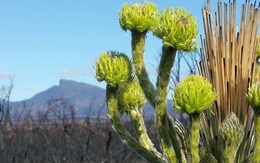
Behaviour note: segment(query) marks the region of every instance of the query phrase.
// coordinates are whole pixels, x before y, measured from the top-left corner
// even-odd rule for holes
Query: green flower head
[[[212,105],[216,97],[216,93],[212,90],[212,86],[209,81],[205,79],[201,76],[195,75],[191,75],[182,81],[176,86],[173,97],[175,109],[180,112],[185,112],[189,114],[195,114],[200,113],[205,110],[210,108]]]
[[[146,98],[141,87],[138,82],[137,78],[133,78],[133,80],[123,85],[119,88],[118,99],[118,104],[120,109],[119,111],[121,114],[125,112],[128,113],[128,110],[131,109],[137,108],[143,106],[145,103],[146,105]]]
[[[228,115],[222,123],[219,130],[220,134],[222,138],[222,140],[226,143],[224,143],[226,147],[229,146],[233,148],[234,150],[239,147],[240,144],[244,135],[244,131],[243,126],[240,122],[239,118],[232,112],[229,116]]]
[[[157,8],[155,4],[147,2],[143,3],[145,4],[140,3],[130,4],[125,3],[122,8],[122,10],[119,14],[119,19],[121,28],[124,30],[135,30],[141,32],[145,31],[150,30],[154,23],[155,14],[157,13]]]
[[[159,14],[157,14],[156,22],[154,27],[152,29],[153,34],[158,37],[162,39],[163,41],[164,46],[168,47],[172,47],[180,51],[185,51],[189,52],[194,51],[196,50],[198,45],[196,41],[196,38],[199,31],[195,17],[194,17],[184,9],[182,8],[166,8]]]
[[[103,81],[105,80],[110,86],[115,87],[116,85],[120,85],[124,83],[128,80],[131,75],[132,71],[131,67],[131,63],[128,57],[123,53],[121,53],[112,51],[110,52],[104,52],[104,53],[100,55],[99,60],[98,59],[95,63],[96,65],[96,79],[99,81]]]
[[[253,109],[254,109],[255,113],[259,114],[260,112],[260,82],[258,82],[254,84],[249,88],[248,92],[247,97],[247,98],[249,102]]]

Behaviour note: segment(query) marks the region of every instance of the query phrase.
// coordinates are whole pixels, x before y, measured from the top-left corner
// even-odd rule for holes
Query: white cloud
[[[88,76],[86,75],[94,76],[94,68],[64,68],[58,73],[63,77],[69,77],[84,76]]]
[[[15,76],[15,75],[9,72],[5,71],[0,71],[0,78],[10,78]]]

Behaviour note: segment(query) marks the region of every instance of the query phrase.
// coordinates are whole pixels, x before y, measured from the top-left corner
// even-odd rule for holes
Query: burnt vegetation
[[[71,163],[88,162],[100,162],[104,163],[113,162],[113,163],[120,162],[147,162],[138,155],[124,145],[112,128],[109,120],[98,116],[96,119],[90,119],[86,113],[85,118],[79,119],[75,117],[75,109],[74,105],[69,103],[66,99],[61,98],[59,99],[50,99],[48,102],[48,106],[45,111],[40,111],[36,116],[31,114],[32,110],[25,104],[23,108],[15,110],[15,115],[7,115],[13,108],[7,107],[8,100],[2,100],[1,104],[0,139],[0,161],[16,163],[36,163],[51,162],[56,163],[67,162]],[[151,122],[150,127],[149,134],[153,135],[155,140],[156,131]],[[125,123],[131,132],[131,124]]]

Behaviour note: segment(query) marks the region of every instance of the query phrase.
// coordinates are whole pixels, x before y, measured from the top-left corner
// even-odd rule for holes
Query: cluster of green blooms
[[[174,95],[173,96],[175,109],[180,112],[185,112],[189,114],[193,114],[200,113],[205,110],[210,108],[214,101],[216,97],[216,93],[213,90],[212,86],[208,80],[207,80],[201,76],[195,75],[191,75],[182,81],[178,84],[174,91]]]
[[[120,18],[120,24],[122,29],[126,30],[142,32],[146,31],[151,30],[154,35],[159,38],[163,40],[164,46],[168,47],[172,47],[177,50],[190,52],[196,50],[198,45],[196,41],[196,38],[199,31],[196,21],[195,17],[194,17],[183,8],[166,8],[161,12],[157,11],[157,8],[155,4],[146,2],[145,4],[138,3],[134,4],[130,4],[124,3],[122,10],[119,14]]]
[[[140,85],[137,78],[135,78],[128,82],[124,85],[123,85],[119,88],[118,97],[119,112],[122,113],[128,113],[129,109],[136,108],[138,108],[146,104],[146,98]]]
[[[199,31],[197,25],[195,17],[194,17],[184,9],[182,8],[165,8],[161,13],[156,16],[158,16],[156,20],[155,25],[152,29],[153,34],[158,37],[162,39],[165,46],[169,47],[173,47],[178,50],[181,51],[188,51],[188,52],[196,50],[197,48],[196,38]]]
[[[197,47],[196,39],[198,32],[198,27],[196,23],[196,19],[184,9],[180,8],[166,8],[162,11],[158,11],[156,5],[152,3],[146,2],[144,3],[124,4],[120,13],[119,11],[119,19],[120,25],[123,30],[129,30],[132,35],[132,50],[133,64],[136,77],[133,77],[130,59],[125,54],[117,52],[106,52],[100,55],[100,57],[96,62],[96,77],[98,81],[106,81],[108,85],[107,88],[107,94],[108,112],[111,119],[116,130],[124,142],[144,156],[150,161],[161,162],[174,161],[176,159],[181,160],[181,153],[171,118],[167,116],[166,109],[166,98],[168,91],[168,87],[170,76],[170,72],[174,62],[175,55],[177,51],[186,51],[188,52],[195,51]],[[199,120],[198,114],[203,111],[210,108],[216,98],[216,94],[213,90],[212,86],[209,81],[200,76],[192,75],[179,83],[175,90],[174,97],[174,103],[176,111],[182,111],[192,115],[191,119],[190,144],[193,149],[192,158],[196,163],[199,159],[198,152]],[[158,38],[162,39],[163,44],[161,61],[159,67],[157,90],[153,87],[146,72],[143,58],[146,34],[149,30]],[[146,102],[148,99],[155,107],[156,123],[161,141],[162,149],[166,157],[162,157],[162,154],[158,153],[149,139],[142,115],[142,107]],[[127,133],[122,125],[118,115],[128,113],[140,143],[134,141]],[[169,127],[162,125],[167,121],[171,123],[169,132],[167,129]],[[160,101],[155,99],[160,97]],[[176,140],[174,143],[170,140]]]
[[[125,30],[136,30],[140,32],[144,32],[145,31],[150,30],[153,25],[155,20],[155,16],[157,9],[156,5],[155,4],[146,2],[145,4],[139,3],[133,4],[129,4],[125,3],[122,8],[122,11],[119,13],[120,21],[121,28]]]
[[[132,71],[130,59],[123,53],[121,53],[112,51],[110,52],[105,52],[102,54],[100,56],[98,61],[96,61],[96,79],[99,81],[106,81],[110,86],[115,87],[116,85],[120,85],[125,83],[129,78],[131,75]]]
[[[248,92],[247,97],[249,101],[251,106],[253,107],[254,111],[258,113],[259,111],[260,113],[260,82],[258,82],[254,84],[249,88]]]
[[[175,125],[173,120],[166,110],[167,99],[170,77],[170,73],[174,63],[175,56],[177,51],[182,51],[191,52],[196,50],[198,46],[196,39],[199,30],[196,19],[186,10],[182,8],[166,8],[161,11],[157,11],[157,6],[153,3],[146,2],[144,3],[124,4],[119,14],[119,22],[122,29],[131,31],[132,41],[131,40],[134,72],[132,74],[132,67],[130,59],[123,53],[113,51],[102,53],[96,63],[96,77],[98,81],[107,81],[107,95],[108,113],[114,127],[121,139],[125,143],[141,155],[151,162],[174,162],[178,161],[189,162],[214,162],[212,161],[204,161],[208,159],[217,162],[213,155],[199,155],[200,131],[201,127],[200,114],[205,110],[210,109],[215,100],[217,95],[209,81],[201,76],[197,75],[191,75],[179,83],[175,88],[173,96],[174,107],[176,111],[189,113],[190,121],[190,128],[189,133],[185,134],[181,130],[185,128]],[[219,141],[223,144],[223,154],[220,155],[223,162],[234,162],[237,158],[237,154],[244,137],[245,130],[236,115],[232,113],[221,124],[221,126],[215,126],[216,130],[215,134],[220,137]],[[149,30],[157,37],[162,40],[163,45],[161,58],[158,70],[158,78],[155,88],[149,79],[145,66],[144,60],[145,42],[146,35]],[[146,103],[146,99],[155,107],[155,115],[158,132],[163,154],[157,152],[147,134],[147,130],[144,123],[142,106]],[[247,94],[248,100],[255,112],[255,138],[260,137],[260,82],[252,85]],[[122,124],[120,118],[120,114],[129,114],[136,134],[134,139],[127,131]],[[260,35],[257,39],[258,47],[258,60],[260,57]],[[260,140],[255,146],[256,153],[260,153]],[[260,159],[260,155],[256,155],[255,160],[257,163]],[[211,123],[215,124],[215,121],[209,119]]]

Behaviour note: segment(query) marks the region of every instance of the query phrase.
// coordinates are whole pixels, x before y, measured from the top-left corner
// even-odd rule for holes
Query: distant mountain
[[[107,110],[105,102],[105,89],[92,85],[74,81],[61,79],[58,86],[53,86],[46,90],[38,93],[29,99],[17,102],[14,102],[10,105],[14,108],[22,107],[25,103],[35,114],[38,111],[46,110],[48,105],[48,101],[52,99],[60,99],[62,98],[68,100],[68,102],[75,105],[76,111],[76,116],[85,116],[87,113],[90,116],[97,116],[98,114],[102,116],[107,116]],[[148,104],[144,106],[144,112],[145,116],[154,116],[154,111],[152,107]],[[171,100],[168,100],[167,104],[167,108],[170,114],[174,115],[175,118],[179,118],[179,116],[173,109],[173,105]]]

